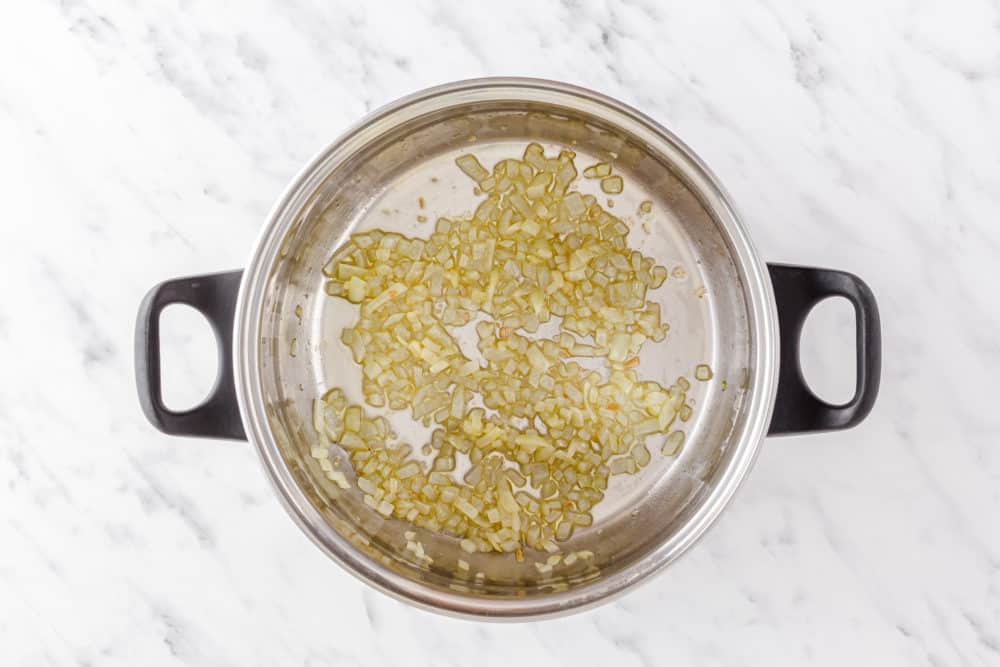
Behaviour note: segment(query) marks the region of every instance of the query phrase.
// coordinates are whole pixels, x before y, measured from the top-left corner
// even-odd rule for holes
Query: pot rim
[[[691,149],[666,128],[635,109],[603,94],[565,83],[533,78],[499,77],[464,80],[429,88],[399,99],[372,112],[319,152],[291,181],[271,211],[244,272],[237,303],[233,339],[233,363],[238,402],[247,437],[253,444],[282,504],[301,529],[317,546],[354,576],[397,599],[431,611],[464,618],[504,620],[560,616],[590,608],[618,596],[664,569],[697,542],[728,504],[752,466],[770,421],[777,387],[778,335],[775,301],[768,273],[729,197],[713,173]],[[267,421],[261,388],[258,345],[263,294],[282,240],[296,222],[296,216],[328,174],[359,143],[367,142],[374,127],[400,116],[407,118],[422,114],[443,99],[504,90],[529,96],[549,95],[569,104],[574,98],[604,107],[618,124],[625,120],[659,140],[675,160],[676,166],[728,236],[747,291],[753,349],[751,381],[746,421],[731,460],[712,490],[685,525],[646,557],[609,577],[568,590],[530,598],[479,598],[436,589],[405,577],[366,557],[324,521],[295,481],[284,462]]]

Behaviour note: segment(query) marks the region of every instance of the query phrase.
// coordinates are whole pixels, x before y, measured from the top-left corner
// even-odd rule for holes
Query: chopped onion
[[[665,456],[673,456],[677,454],[682,446],[685,438],[685,432],[677,430],[672,432],[668,435],[662,448],[662,454]]]
[[[601,180],[601,188],[605,193],[612,194],[620,194],[623,190],[623,179],[619,176],[609,176]]]
[[[611,174],[611,168],[610,164],[601,162],[586,168],[583,173],[586,178],[603,178]]]
[[[456,165],[475,182],[482,200],[471,217],[439,218],[426,240],[378,230],[356,234],[323,266],[327,294],[359,305],[357,321],[340,336],[361,371],[363,404],[349,404],[341,390],[335,388],[314,402],[312,420],[320,441],[310,450],[330,480],[344,489],[351,485],[329,460],[332,451],[346,451],[366,506],[384,516],[402,519],[422,528],[455,536],[463,553],[503,552],[523,561],[525,547],[552,555],[535,564],[543,574],[594,556],[583,550],[563,556],[558,545],[593,524],[593,508],[603,500],[610,475],[634,474],[651,462],[646,437],[667,432],[677,416],[691,417],[685,394],[691,385],[682,378],[668,388],[639,378],[639,354],[647,341],[663,341],[669,328],[648,293],[666,282],[669,270],[627,245],[629,227],[589,196],[570,189],[578,176],[571,150],[549,158],[539,144],[531,143],[519,159],[503,159],[488,171],[473,154],[458,156]],[[384,417],[370,413],[368,407],[410,411],[413,419],[433,428],[429,442],[415,444],[433,461],[429,466],[412,457],[412,446],[399,443]],[[475,321],[481,360],[468,358],[449,330]],[[624,182],[603,162],[586,168],[584,177],[600,179],[603,192],[620,194]],[[407,550],[423,563],[432,562],[411,530],[405,532]],[[683,431],[671,432],[662,453],[673,456],[683,443]],[[550,339],[535,332],[555,318],[559,331]],[[570,359],[583,356],[604,367],[604,374]]]
[[[343,472],[332,470],[326,473],[327,478],[334,482],[336,484],[342,489],[349,489],[351,486]]]
[[[456,163],[462,171],[474,180],[478,182],[482,181],[489,176],[489,172],[482,166],[477,158],[469,153],[456,158]]]

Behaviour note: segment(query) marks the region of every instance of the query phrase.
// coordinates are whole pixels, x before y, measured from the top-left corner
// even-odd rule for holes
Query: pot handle
[[[157,428],[166,434],[246,440],[235,391],[232,342],[236,303],[243,271],[234,271],[171,280],[161,283],[150,290],[140,305],[135,333],[135,367],[139,399],[146,417]],[[215,332],[219,349],[220,368],[215,385],[207,399],[192,409],[180,412],[170,410],[163,404],[161,383],[159,324],[161,311],[167,306],[176,303],[187,304],[206,317]]]
[[[881,335],[879,313],[873,293],[864,281],[852,274],[840,271],[779,264],[768,264],[776,301],[780,333],[780,366],[776,401],[768,435],[778,435],[846,429],[857,425],[870,413],[879,390],[881,358]],[[853,399],[841,405],[832,405],[818,398],[810,389],[804,379],[800,363],[800,340],[803,325],[809,313],[819,302],[834,296],[844,297],[854,305],[856,319],[856,390]]]

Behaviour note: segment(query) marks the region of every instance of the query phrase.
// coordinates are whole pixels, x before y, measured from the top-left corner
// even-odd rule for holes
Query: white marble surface
[[[0,659],[2,665],[701,665],[1000,665],[1000,415],[995,396],[1000,357],[1000,7],[994,2],[793,2],[513,1],[498,3],[423,0],[407,3],[67,0],[8,4],[0,25],[0,181],[3,185],[0,321]],[[551,622],[497,626],[446,619],[404,606],[362,586],[312,547],[280,508],[247,445],[174,439],[155,433],[137,409],[132,368],[133,317],[144,291],[164,278],[242,266],[273,199],[300,165],[364,113],[403,94],[447,80],[495,74],[533,75],[583,84],[634,104],[676,131],[705,158],[732,191],[765,258],[848,269],[868,279],[881,302],[885,352],[882,394],[871,418],[853,432],[767,441],[748,483],[702,544],[655,581],[598,610]],[[809,363],[818,384],[847,380],[843,312],[831,310],[820,323]],[[179,387],[211,378],[211,356],[178,335],[169,341]]]

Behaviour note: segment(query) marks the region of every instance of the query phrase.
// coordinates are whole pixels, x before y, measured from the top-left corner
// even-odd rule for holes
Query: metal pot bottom
[[[505,617],[555,613],[601,600],[655,571],[684,551],[719,513],[752,462],[773,400],[773,319],[766,278],[723,194],[690,152],[666,131],[621,105],[575,88],[523,81],[489,81],[460,84],[405,100],[378,114],[321,155],[296,182],[279,205],[246,274],[238,317],[237,364],[245,423],[287,507],[302,527],[324,550],[368,582],[417,604],[458,613]],[[678,457],[663,457],[652,438],[653,462],[635,476],[614,476],[606,498],[596,509],[594,524],[561,545],[564,551],[590,550],[595,558],[541,575],[533,564],[548,555],[528,551],[522,564],[509,555],[463,553],[456,541],[383,517],[366,507],[357,488],[344,491],[329,483],[309,453],[316,440],[311,427],[311,400],[332,386],[343,387],[353,401],[360,402],[360,371],[340,341],[340,328],[356,317],[355,306],[324,295],[321,268],[335,248],[354,232],[376,228],[427,237],[437,216],[455,216],[475,209],[474,185],[453,164],[456,156],[473,151],[487,167],[499,158],[520,156],[529,140],[541,143],[550,153],[567,146],[576,152],[578,168],[611,158],[627,185],[610,210],[630,224],[629,244],[677,273],[653,294],[671,328],[666,342],[644,346],[639,367],[642,377],[668,384],[683,374],[691,380],[695,409],[691,420],[681,425],[687,438]],[[421,567],[405,554],[403,531],[414,530],[435,563]],[[390,418],[402,437],[419,449],[427,434],[403,414]],[[695,381],[694,368],[707,363],[715,374],[710,382]],[[592,180],[580,187],[607,200]],[[470,576],[455,567],[458,557],[470,562]],[[652,201],[652,214],[639,215],[639,203]],[[354,480],[346,455],[341,468]]]

